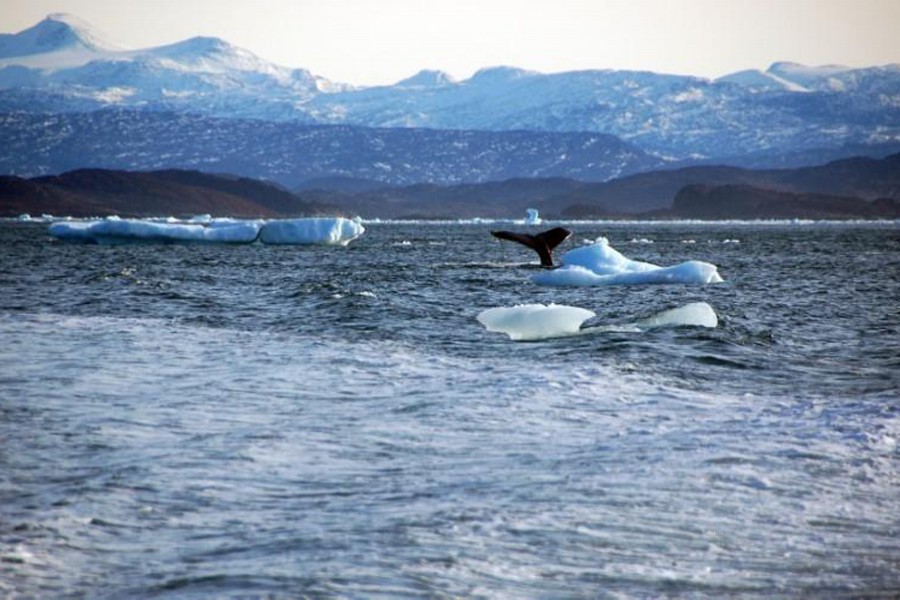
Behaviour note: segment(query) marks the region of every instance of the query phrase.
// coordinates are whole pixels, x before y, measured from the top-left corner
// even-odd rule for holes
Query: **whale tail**
[[[534,235],[522,233],[506,231],[491,231],[492,235],[498,238],[516,242],[526,246],[536,251],[540,258],[542,267],[554,267],[552,251],[572,234],[570,231],[562,227],[558,227]]]

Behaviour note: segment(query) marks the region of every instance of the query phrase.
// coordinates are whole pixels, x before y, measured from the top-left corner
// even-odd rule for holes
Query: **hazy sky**
[[[594,68],[635,69],[712,77],[747,68],[765,68],[774,61],[787,60],[808,64],[880,65],[900,62],[900,0],[0,0],[0,32],[11,33],[27,28],[53,12],[67,12],[87,21],[121,47],[140,48],[174,42],[197,35],[218,36],[280,65],[306,68],[331,80],[362,85],[394,83],[424,68],[443,70],[462,80],[484,66],[510,65],[546,72]]]

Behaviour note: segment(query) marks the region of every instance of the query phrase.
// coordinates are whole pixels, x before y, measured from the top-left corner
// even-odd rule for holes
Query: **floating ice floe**
[[[50,222],[54,220],[53,215],[43,214],[38,217],[34,217],[29,213],[22,213],[15,218],[16,221],[24,223],[41,223]],[[6,218],[0,218],[0,220],[9,220]]]
[[[138,242],[164,243],[251,243],[258,237],[261,222],[255,221],[212,223],[207,225],[191,223],[168,223],[126,219],[109,218],[101,221],[73,222],[57,222],[50,225],[49,234],[62,240],[87,243],[110,244]]]
[[[526,211],[525,225],[539,225],[543,222],[539,215],[539,211],[537,209],[529,208]]]
[[[542,285],[569,286],[616,285],[629,284],[703,284],[723,282],[715,265],[705,262],[692,260],[668,267],[662,267],[650,263],[629,259],[610,246],[606,238],[600,237],[593,243],[569,251],[561,257],[561,266],[556,269],[539,273],[532,277],[532,281]]]
[[[318,218],[293,219],[269,221],[264,223],[259,235],[260,241],[267,244],[311,244],[346,245],[363,234],[366,230],[359,221],[342,218],[331,218],[324,217]]]
[[[513,341],[531,341],[606,332],[622,332],[635,333],[657,328],[691,326],[696,327],[715,328],[718,324],[718,317],[710,305],[704,302],[698,302],[662,312],[648,318],[621,325],[604,325],[582,328],[582,323],[597,315],[592,311],[581,308],[563,305],[528,304],[488,309],[478,314],[477,319],[488,331],[504,333]]]
[[[650,317],[637,321],[633,325],[636,329],[643,330],[658,328],[688,326],[710,328],[718,327],[718,317],[713,308],[707,302],[695,302],[676,308],[664,311]]]
[[[561,305],[525,304],[512,307],[499,307],[485,310],[477,315],[477,319],[489,331],[505,333],[513,340],[534,340],[578,334],[583,322],[595,316],[594,312],[583,308]]]
[[[179,222],[124,219],[113,217],[98,221],[69,221],[52,223],[49,228],[50,235],[62,240],[73,242],[105,244],[116,244],[140,242],[151,243],[208,243],[245,244],[254,242],[258,239],[266,244],[335,244],[346,245],[365,231],[360,223],[342,218],[316,218],[266,221],[256,220],[212,219],[205,215],[187,222]]]

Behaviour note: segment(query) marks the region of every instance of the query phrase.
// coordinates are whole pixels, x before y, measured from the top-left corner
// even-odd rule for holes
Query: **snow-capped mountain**
[[[859,143],[877,143],[900,140],[900,65],[866,69],[804,68],[779,63],[753,77],[745,73],[716,80],[642,72],[602,70],[544,74],[505,67],[483,69],[467,80],[429,88],[401,85],[354,90],[314,96],[302,108],[318,122],[349,123],[385,127],[425,127],[451,129],[590,131],[610,133],[659,154],[680,158],[692,157],[708,158]]]
[[[214,115],[307,121],[297,105],[324,91],[341,91],[348,88],[312,74],[308,70],[280,67],[218,38],[196,37],[169,45],[137,50],[123,50],[106,43],[87,26],[69,15],[51,15],[32,28],[0,39],[0,90],[14,89],[49,99],[54,113],[113,105],[138,107],[151,110],[175,110]]]
[[[545,74],[509,67],[485,68],[462,82],[438,71],[423,71],[394,85],[362,88],[336,83],[306,71],[276,65],[218,38],[195,38],[156,48],[125,50],[114,48],[86,25],[70,17],[55,15],[20,33],[0,36],[0,112],[65,113],[115,108],[306,124],[334,124],[386,128],[425,128],[450,130],[572,132],[610,133],[666,160],[727,160],[740,164],[742,157],[767,153],[780,155],[853,146],[900,144],[900,65],[856,69],[839,66],[809,67],[792,63],[776,63],[764,71],[743,71],[713,80],[687,76],[615,70],[598,70]]]
[[[15,57],[25,58],[25,62],[18,62],[17,64],[35,65],[40,63],[41,58],[52,58],[58,65],[68,65],[87,60],[106,51],[114,51],[118,49],[112,44],[105,41],[103,36],[92,29],[89,24],[71,15],[58,13],[51,15],[33,27],[15,34],[0,34],[0,59]],[[66,53],[73,55],[70,59],[62,55]],[[81,56],[76,62],[74,55]],[[53,58],[45,55],[56,54]],[[44,63],[49,67],[51,63]]]
[[[394,86],[398,88],[409,88],[422,89],[443,87],[457,83],[453,77],[442,71],[425,69],[419,72],[413,76],[400,81]]]

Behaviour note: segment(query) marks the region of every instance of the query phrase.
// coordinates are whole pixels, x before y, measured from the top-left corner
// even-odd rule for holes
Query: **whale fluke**
[[[492,235],[498,238],[516,242],[524,245],[536,251],[540,258],[542,267],[553,267],[552,250],[568,238],[572,233],[568,230],[561,227],[557,227],[534,235],[508,231],[491,231]]]

